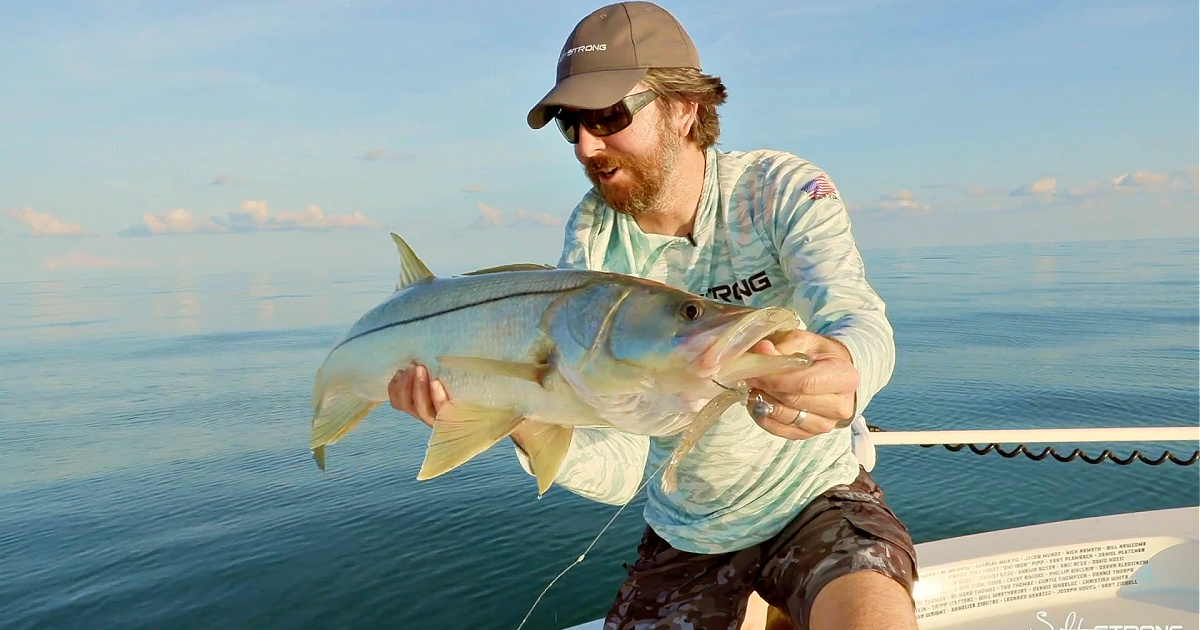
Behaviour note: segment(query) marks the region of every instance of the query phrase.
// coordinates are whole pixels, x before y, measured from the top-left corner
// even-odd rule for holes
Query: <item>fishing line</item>
[[[662,464],[642,482],[633,495],[626,503],[621,506],[578,558],[559,573],[543,590],[536,599],[516,630],[521,630],[532,614],[537,605],[554,584],[573,567],[583,562],[586,556],[625,508],[629,505],[669,462],[669,458],[664,458]]]
[[[516,630],[522,629],[544,596],[556,582],[575,566],[583,562],[587,555],[622,512],[668,464],[672,461],[672,457],[666,457],[656,470],[645,478],[628,501],[620,507],[601,530],[594,538],[582,554],[573,562],[561,571],[543,590],[535,600]],[[746,392],[743,387],[729,387],[711,378],[714,384],[727,391],[745,395]]]

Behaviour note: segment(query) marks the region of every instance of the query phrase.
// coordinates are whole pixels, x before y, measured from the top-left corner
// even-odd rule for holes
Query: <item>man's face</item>
[[[682,145],[676,122],[664,99],[658,98],[636,114],[631,125],[617,133],[600,137],[594,136],[584,128],[579,129],[579,141],[575,146],[575,154],[590,181],[608,205],[618,212],[635,216],[655,209],[664,185],[677,163]],[[646,91],[640,83],[631,90],[630,94]]]

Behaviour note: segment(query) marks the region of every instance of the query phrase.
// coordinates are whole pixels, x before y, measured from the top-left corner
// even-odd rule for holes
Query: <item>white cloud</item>
[[[227,220],[213,217],[198,217],[183,209],[177,209],[168,213],[143,215],[142,225],[136,225],[121,231],[121,235],[136,236],[174,234],[301,230],[329,230],[371,228],[378,227],[379,223],[368,218],[360,212],[328,215],[317,205],[309,205],[302,212],[271,214],[266,201],[244,200],[238,210],[230,212]]]
[[[510,220],[505,217],[505,213],[500,209],[481,203],[475,203],[480,214],[472,224],[472,227],[505,227],[523,224],[529,224],[547,227],[561,225],[563,220],[548,213],[536,213],[528,212],[523,209],[517,209],[515,220]]]
[[[1114,185],[1118,187],[1126,186],[1128,187],[1159,186],[1166,183],[1170,178],[1170,174],[1166,173],[1157,173],[1142,171],[1138,171],[1133,173],[1125,174],[1118,176],[1112,180]]]
[[[1008,194],[1011,196],[1042,196],[1053,195],[1057,189],[1058,183],[1057,177],[1043,177],[1030,184],[1025,185],[1013,190]]]
[[[391,152],[384,148],[376,148],[365,151],[359,158],[364,161],[380,161],[384,160],[397,161],[406,161],[414,158],[416,155],[409,153]]]
[[[903,189],[881,195],[880,200],[873,204],[865,204],[853,206],[848,210],[864,216],[901,216],[908,217],[929,215],[933,209],[931,205],[917,201],[910,190]]]
[[[1190,184],[1192,188],[1196,188],[1200,182],[1200,167],[1194,165],[1177,172],[1182,177]]]
[[[890,201],[905,202],[912,202],[913,194],[910,190],[904,189],[902,190],[881,195],[881,199]]]
[[[1002,191],[994,189],[990,189],[977,185],[969,185],[965,187],[964,192],[968,195],[974,197],[993,196],[1002,194]]]
[[[1036,198],[1030,202],[1017,206],[993,208],[1005,212],[1037,212],[1053,209],[1064,211],[1080,210],[1098,213],[1109,213],[1119,208],[1134,207],[1139,204],[1155,203],[1160,207],[1177,209],[1188,208],[1188,212],[1195,214],[1197,187],[1196,166],[1169,172],[1136,171],[1091,181],[1079,186],[1060,190],[1055,179],[1052,186],[1046,182],[1055,178],[1047,178],[1013,191],[1014,197],[1019,192]]]
[[[10,211],[9,215],[24,227],[30,236],[39,237],[72,236],[78,236],[86,234],[83,228],[80,224],[65,221],[57,218],[47,213],[40,213],[35,211],[30,207],[24,207],[18,210]]]
[[[1084,186],[1070,190],[1065,196],[1073,198],[1087,197],[1091,198],[1133,194],[1166,194],[1196,188],[1196,167],[1170,172],[1157,172],[1139,171],[1118,175],[1107,180],[1095,180]]]
[[[232,229],[240,231],[249,231],[265,225],[269,219],[270,214],[266,201],[243,200],[237,211],[230,212],[229,224]]]
[[[480,216],[476,221],[476,225],[498,226],[503,224],[502,215],[502,211],[496,208],[480,203],[476,203],[476,208],[480,211]]]
[[[121,231],[120,235],[131,236],[147,236],[154,235],[227,232],[228,228],[215,222],[210,218],[196,216],[186,209],[178,208],[172,211],[161,213],[147,213],[143,215],[141,224],[132,226]]]
[[[562,220],[545,212],[536,214],[528,213],[522,209],[518,209],[518,219],[522,221],[526,221],[534,223],[538,225],[547,226],[554,226],[561,225]]]
[[[464,189],[464,192],[473,194],[478,193],[487,192],[487,188],[481,184],[471,184]]]
[[[326,216],[318,205],[313,204],[307,206],[303,212],[289,214],[281,213],[273,217],[268,217],[266,225],[271,229],[287,230],[291,229],[310,230],[355,229],[378,227],[378,223],[369,219],[357,211],[351,214],[338,214]]]
[[[238,210],[229,213],[228,227],[234,231],[241,232],[264,230],[324,230],[370,228],[379,227],[378,223],[368,218],[361,213],[326,215],[320,207],[314,204],[307,206],[302,212],[272,214],[266,201],[256,200],[244,200],[240,205]]]
[[[251,180],[246,179],[227,174],[218,174],[211,179],[208,185],[212,186],[239,185],[251,183]]]
[[[1141,171],[1121,175],[1112,179],[1113,186],[1136,188],[1148,192],[1175,191],[1187,189],[1196,190],[1198,182],[1198,170],[1196,166],[1192,166],[1180,170],[1162,173]]]

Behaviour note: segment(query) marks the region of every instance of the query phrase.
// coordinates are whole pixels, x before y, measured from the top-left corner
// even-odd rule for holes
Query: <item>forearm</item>
[[[880,311],[878,316],[871,313],[849,316],[838,322],[823,334],[841,343],[847,350],[859,376],[859,384],[856,391],[855,414],[861,414],[872,399],[890,380],[895,365],[895,350],[892,327]]]
[[[856,390],[855,414],[861,414],[872,399],[890,380],[895,365],[895,348],[893,330],[886,316],[884,303],[862,276],[828,280],[820,291],[809,291],[805,297],[798,296],[794,303],[809,310],[807,319],[811,331],[838,341],[846,348],[859,376],[859,384]],[[857,259],[857,250],[849,255]]]
[[[805,211],[793,216],[793,222],[786,225],[786,236],[782,239],[781,260],[789,279],[795,287],[792,303],[808,324],[811,331],[839,341],[849,352],[859,376],[859,386],[856,391],[855,412],[859,414],[890,379],[895,361],[895,348],[892,328],[886,317],[884,302],[867,281],[864,264],[850,230],[849,217],[839,199],[822,199],[802,205]]]

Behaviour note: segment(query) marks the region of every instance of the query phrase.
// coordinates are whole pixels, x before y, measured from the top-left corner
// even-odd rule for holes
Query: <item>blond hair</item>
[[[705,150],[717,143],[720,131],[719,117],[716,108],[725,102],[727,97],[726,89],[719,77],[708,75],[692,68],[651,68],[641,81],[648,88],[667,100],[672,108],[678,105],[695,103],[697,107],[697,117],[687,137]]]

